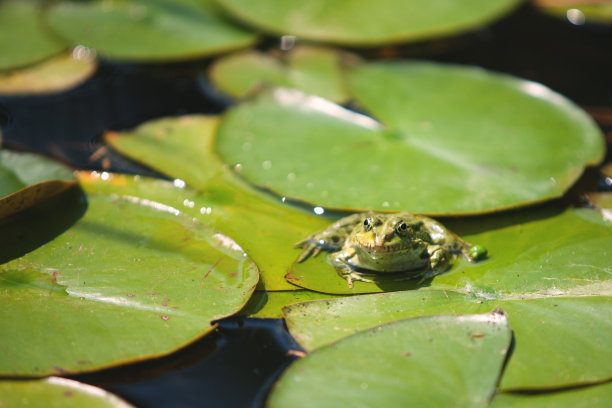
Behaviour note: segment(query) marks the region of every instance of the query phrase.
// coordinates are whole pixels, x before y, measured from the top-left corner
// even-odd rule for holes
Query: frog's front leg
[[[353,215],[345,217],[335,222],[325,229],[314,234],[295,244],[295,247],[302,248],[302,252],[295,262],[300,263],[311,257],[315,257],[322,251],[339,251],[344,244],[346,238],[352,229],[363,220],[365,214],[353,214]]]
[[[451,255],[449,251],[444,247],[439,245],[430,245],[426,248],[429,255],[430,263],[430,270],[437,274],[445,271],[449,267],[450,263]]]
[[[351,258],[356,256],[355,250],[344,250],[329,254],[329,260],[332,265],[340,276],[347,281],[349,289],[353,289],[353,281],[359,281],[369,283],[374,283],[374,281],[366,278],[360,273],[355,270],[354,266],[351,265],[349,261]]]

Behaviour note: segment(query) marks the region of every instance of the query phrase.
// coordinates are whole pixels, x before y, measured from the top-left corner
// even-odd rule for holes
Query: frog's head
[[[423,221],[416,219],[405,213],[398,214],[379,214],[366,216],[361,224],[354,229],[352,236],[352,243],[356,246],[373,253],[401,252],[405,250],[413,250],[425,247],[431,239]]]

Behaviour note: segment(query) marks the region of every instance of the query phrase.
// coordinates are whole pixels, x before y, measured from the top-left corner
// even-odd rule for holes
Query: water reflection
[[[586,21],[585,15],[584,14],[581,10],[577,9],[570,9],[566,11],[566,16],[569,22],[575,25],[584,25]]]
[[[280,38],[280,49],[283,51],[288,51],[292,49],[295,45],[297,41],[297,37],[294,35],[282,35]]]
[[[383,128],[382,124],[375,120],[365,115],[354,112],[332,102],[320,97],[312,95],[308,95],[300,91],[284,88],[276,88],[273,92],[273,96],[280,105],[288,107],[292,107],[306,111],[310,111],[325,114],[370,130],[379,130]]]

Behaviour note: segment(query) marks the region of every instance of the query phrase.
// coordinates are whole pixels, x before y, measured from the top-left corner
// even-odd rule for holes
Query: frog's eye
[[[374,222],[372,218],[366,218],[363,223],[363,226],[364,232],[370,231],[372,229]]]
[[[396,232],[400,235],[405,235],[407,234],[409,229],[408,226],[405,222],[401,221],[396,226]]]

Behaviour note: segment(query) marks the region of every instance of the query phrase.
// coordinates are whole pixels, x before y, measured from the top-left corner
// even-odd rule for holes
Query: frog
[[[368,276],[377,276],[374,274],[399,274],[404,279],[419,279],[418,285],[449,269],[454,258],[460,255],[471,262],[477,262],[487,257],[487,250],[483,246],[470,244],[435,220],[426,216],[407,212],[388,213],[370,211],[350,215],[340,219],[325,229],[315,233],[295,244],[302,251],[295,261],[301,263],[323,251],[329,252],[328,261],[347,282],[351,290],[355,281],[374,283]]]

